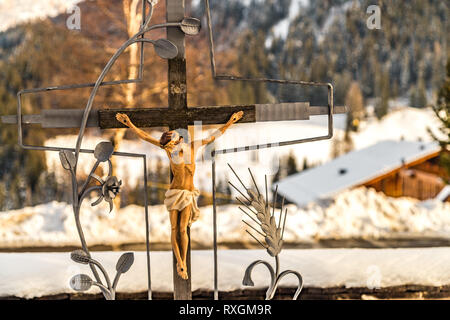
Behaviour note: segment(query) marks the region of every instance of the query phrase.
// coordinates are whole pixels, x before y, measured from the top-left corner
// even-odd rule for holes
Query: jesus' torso
[[[175,149],[174,151],[170,152],[166,150],[166,152],[170,160],[170,166],[173,177],[170,187],[170,189],[178,189],[183,190],[194,191],[195,189],[193,179],[195,171],[195,163],[194,150],[187,144],[183,144],[182,148]]]

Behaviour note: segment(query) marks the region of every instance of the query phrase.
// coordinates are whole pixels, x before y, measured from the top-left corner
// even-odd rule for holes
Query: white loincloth
[[[168,211],[174,210],[181,211],[185,208],[189,206],[191,207],[191,213],[189,221],[189,228],[192,223],[198,219],[200,211],[197,205],[197,198],[201,193],[196,189],[192,191],[177,189],[170,189],[166,191],[164,203]]]

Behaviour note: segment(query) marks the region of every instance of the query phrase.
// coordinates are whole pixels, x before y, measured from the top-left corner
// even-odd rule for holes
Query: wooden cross
[[[172,130],[177,129],[186,129],[197,121],[205,125],[225,124],[232,114],[239,111],[244,111],[244,116],[239,123],[267,121],[300,120],[308,120],[310,116],[319,115],[328,115],[329,107],[314,107],[305,102],[291,103],[243,105],[228,106],[192,107],[188,108],[187,97],[185,42],[185,34],[177,27],[167,27],[167,38],[178,47],[178,56],[168,61],[168,108],[143,108],[135,109],[129,108],[92,110],[88,119],[87,127],[98,127],[102,129],[122,128],[126,127],[115,119],[116,113],[124,113],[128,115],[133,123],[139,127],[168,127]],[[66,110],[45,110],[39,115],[22,115],[22,124],[39,124],[44,128],[79,128],[84,110],[72,109]],[[187,264],[189,279],[185,280],[178,276],[176,270],[176,258],[173,259],[173,269],[174,299],[181,300],[192,300],[191,285],[191,253],[189,240],[187,259]],[[166,0],[167,22],[180,22],[185,16],[185,0]],[[1,117],[3,123],[17,124],[19,118],[15,115]],[[345,107],[334,107],[334,114],[345,113]]]

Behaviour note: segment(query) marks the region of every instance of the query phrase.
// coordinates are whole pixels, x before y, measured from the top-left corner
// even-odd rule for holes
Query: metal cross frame
[[[214,299],[219,300],[218,277],[217,234],[217,212],[216,189],[216,156],[222,154],[235,153],[245,151],[264,149],[285,146],[331,139],[333,136],[333,115],[335,107],[333,94],[334,90],[332,83],[320,83],[305,81],[288,80],[264,78],[247,78],[234,75],[218,74],[216,70],[215,52],[213,34],[212,22],[210,6],[210,0],[204,0],[207,19],[207,24],[209,41],[210,59],[212,73],[213,79],[221,81],[234,81],[257,82],[274,83],[281,84],[320,87],[328,87],[328,133],[322,136],[286,141],[282,141],[271,143],[253,145],[237,148],[231,148],[211,151],[212,165],[211,163],[212,177],[213,209],[213,226],[214,266]],[[345,106],[343,110],[345,113]]]

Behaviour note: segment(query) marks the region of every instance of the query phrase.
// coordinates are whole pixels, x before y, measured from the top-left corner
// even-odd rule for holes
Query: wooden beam
[[[115,119],[116,113],[124,113],[128,115],[133,123],[138,127],[144,128],[149,127],[169,127],[173,129],[184,128],[190,125],[194,125],[194,121],[201,121],[203,125],[208,125],[225,124],[234,112],[244,111],[244,116],[238,123],[250,123],[262,121],[308,120],[310,116],[321,115],[328,115],[328,107],[309,107],[309,103],[280,103],[278,104],[266,104],[204,107],[193,107],[185,109],[159,108],[146,108],[132,109],[128,108],[120,109],[106,109],[98,110],[98,124],[101,129],[122,128],[126,127]],[[346,107],[336,107],[333,114],[346,113]]]
[[[167,107],[159,108],[127,108],[92,110],[88,120],[87,127],[98,127],[102,129],[126,128],[114,118],[117,113],[126,113],[138,127],[169,127],[178,128],[176,124],[181,124],[180,128],[189,125],[194,125],[194,121],[202,121],[203,125],[225,124],[233,113],[239,111],[244,111],[244,117],[238,123],[245,123],[269,121],[309,120],[310,116],[323,115],[328,115],[328,107],[318,106],[309,106],[308,103],[297,102],[293,103],[264,104],[227,106],[195,107],[185,109],[175,110]],[[44,128],[79,128],[84,110],[80,109],[50,109],[42,111],[41,115],[22,115],[22,124],[39,124]],[[5,124],[17,124],[17,115],[7,115],[0,118],[1,122]],[[346,107],[338,106],[334,108],[334,114],[341,114],[346,112]]]
[[[185,37],[183,32],[178,28],[167,28],[167,39],[174,43],[178,49],[178,57],[168,60],[168,98],[169,108],[175,115],[178,111],[182,116],[185,115],[188,109],[187,98],[185,43]],[[173,254],[173,274],[174,296],[174,300],[192,300],[191,279],[191,255],[190,232],[190,227],[187,231],[189,240],[186,262],[188,271],[189,280],[183,280],[177,273],[176,260]],[[185,0],[166,0],[166,18],[167,22],[179,22],[183,20],[185,15]],[[169,123],[170,130],[182,128],[187,129],[189,124],[186,117],[173,119],[173,120],[179,120]],[[164,119],[166,115],[160,113],[158,119]]]
[[[226,123],[234,112],[244,110],[244,117],[239,123],[244,123],[255,122],[255,106],[236,106],[214,107],[201,107],[189,108],[186,110],[176,110],[168,108],[117,109],[104,109],[98,111],[98,124],[101,129],[122,128],[126,127],[115,119],[116,113],[123,113],[127,114],[135,125],[142,128],[149,127],[169,127],[172,129],[185,128],[189,125],[194,125],[194,121],[202,121],[204,125],[215,124],[222,124]]]

